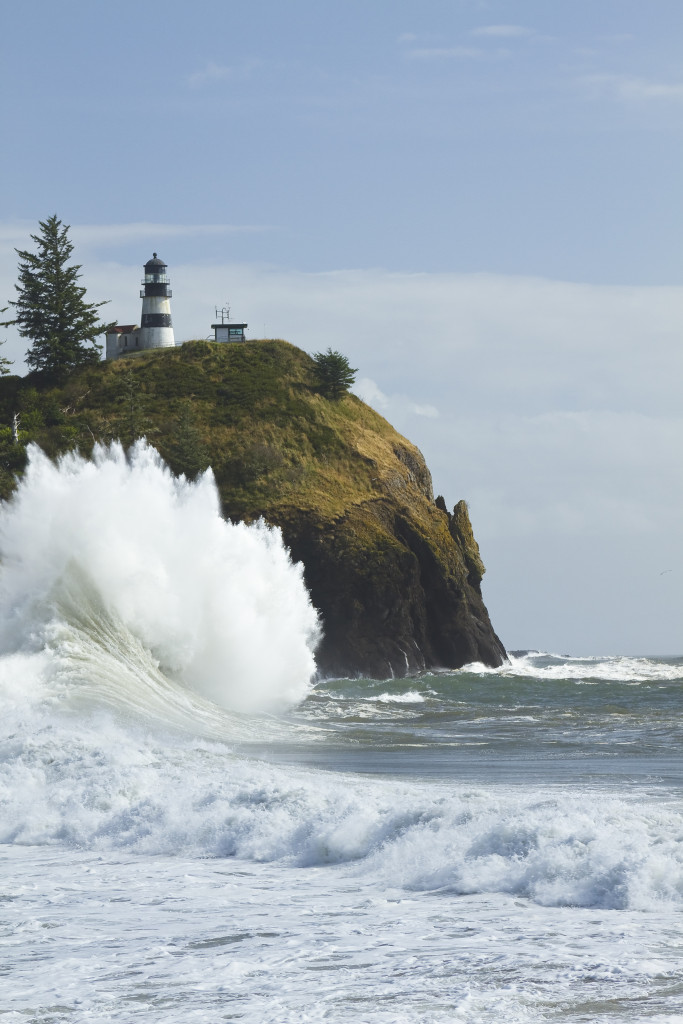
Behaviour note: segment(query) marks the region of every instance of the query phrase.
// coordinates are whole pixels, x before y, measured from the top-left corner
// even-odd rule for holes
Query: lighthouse
[[[155,252],[152,258],[144,266],[145,275],[142,283],[144,287],[139,294],[142,299],[141,327],[139,334],[139,348],[145,349],[173,347],[175,343],[170,308],[170,298],[172,294],[166,265]]]

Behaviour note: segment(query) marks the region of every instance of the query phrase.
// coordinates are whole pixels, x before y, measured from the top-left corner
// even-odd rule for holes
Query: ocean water
[[[276,530],[223,523],[210,475],[192,485],[172,477],[152,450],[141,443],[128,459],[116,447],[54,466],[35,450],[24,482],[0,519],[0,1024],[287,1022],[683,1022],[683,781],[681,705],[683,658],[584,658],[519,651],[498,671],[476,666],[403,680],[315,680],[314,650],[319,628],[298,568],[291,565]]]

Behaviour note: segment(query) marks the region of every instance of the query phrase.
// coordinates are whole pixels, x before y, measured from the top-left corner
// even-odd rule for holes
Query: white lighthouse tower
[[[144,287],[139,294],[143,300],[139,338],[139,348],[144,349],[171,347],[175,345],[170,306],[171,291],[169,278],[166,272],[167,266],[154,252],[152,258],[144,265],[145,275],[142,283]]]

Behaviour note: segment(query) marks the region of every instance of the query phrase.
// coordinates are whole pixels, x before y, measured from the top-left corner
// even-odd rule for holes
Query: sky
[[[18,249],[30,249],[40,221],[55,213],[68,225],[89,301],[109,300],[107,318],[139,323],[142,265],[157,250],[168,264],[176,340],[208,336],[216,305],[249,323],[249,337],[282,337],[310,352],[339,348],[358,370],[355,391],[421,448],[448,506],[466,498],[487,571],[482,588],[494,625],[508,649],[534,648],[572,655],[683,654],[683,247],[683,4],[678,0],[336,0],[196,0],[191,4],[39,0],[5,9],[0,40],[0,116],[4,156],[0,170],[0,306],[14,296]],[[23,374],[26,342],[10,327],[2,350]]]

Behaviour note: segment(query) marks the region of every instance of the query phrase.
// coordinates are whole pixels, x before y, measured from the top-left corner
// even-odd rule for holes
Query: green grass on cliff
[[[57,387],[38,375],[0,378],[0,495],[7,498],[24,466],[26,445],[33,441],[52,457],[76,448],[87,457],[96,443],[120,439],[127,448],[138,436],[146,436],[175,472],[191,476],[211,465],[228,514],[247,518],[268,510],[312,510],[329,522],[353,506],[395,491],[427,491],[420,453],[374,411],[350,393],[334,402],[317,393],[311,356],[284,341],[272,340],[233,344],[194,341],[177,348],[151,351],[82,369]],[[11,426],[14,413],[20,416],[20,445],[12,444]]]

